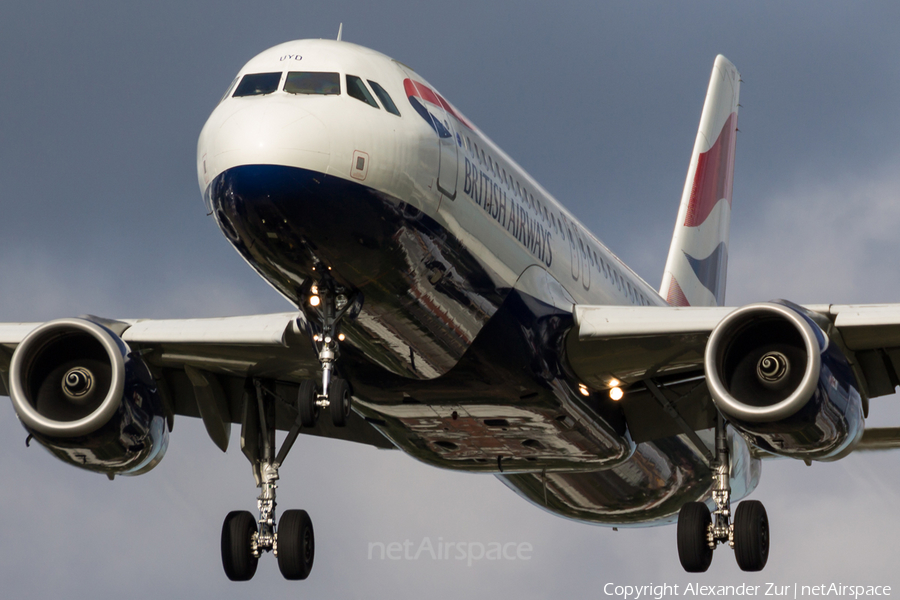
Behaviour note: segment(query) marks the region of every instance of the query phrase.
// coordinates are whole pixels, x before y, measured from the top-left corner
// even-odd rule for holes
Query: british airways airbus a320
[[[746,498],[759,482],[761,459],[772,457],[832,462],[856,450],[898,446],[896,430],[864,430],[869,398],[892,393],[900,375],[900,305],[801,306],[782,299],[726,309],[724,301],[740,76],[722,55],[715,60],[660,290],[644,282],[442,95],[411,68],[380,53],[342,41],[302,40],[275,46],[245,64],[201,131],[196,167],[203,198],[222,233],[253,269],[298,309],[291,313],[194,320],[115,320],[90,316],[37,323],[0,325],[0,392],[9,395],[27,434],[67,464],[112,476],[145,474],[162,459],[176,414],[201,418],[212,441],[225,451],[234,423],[259,488],[258,513],[232,511],[222,525],[222,564],[229,579],[250,580],[261,555],[272,550],[286,579],[306,579],[313,565],[315,546],[311,519],[304,510],[275,511],[279,468],[300,433],[402,450],[436,467],[493,474],[528,502],[568,519],[619,527],[676,523],[679,559],[686,571],[706,571],[718,544],[731,546],[742,570],[761,571],[769,555],[769,527],[763,504]],[[290,432],[278,448],[275,430]]]

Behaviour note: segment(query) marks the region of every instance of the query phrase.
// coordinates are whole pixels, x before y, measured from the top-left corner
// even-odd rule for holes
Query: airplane
[[[221,550],[225,575],[236,582],[253,578],[260,556],[271,551],[287,580],[307,579],[316,556],[313,523],[305,510],[275,511],[279,469],[300,434],[324,436],[404,452],[433,467],[494,474],[522,498],[560,517],[618,528],[676,524],[679,561],[688,573],[708,570],[716,546],[729,545],[743,571],[761,571],[768,561],[770,534],[765,507],[748,497],[758,484],[764,458],[835,461],[853,451],[900,447],[898,430],[865,428],[869,398],[891,394],[900,379],[900,307],[896,305],[799,305],[783,300],[724,307],[740,74],[723,55],[715,59],[660,289],[641,279],[428,82],[403,62],[337,39],[292,41],[267,49],[242,67],[200,132],[196,173],[207,211],[239,255],[297,310],[278,314],[179,320],[109,319],[89,315],[40,323],[0,323],[0,381],[29,437],[68,464],[112,477],[145,474],[162,460],[176,415],[200,418],[212,442],[225,452],[235,423],[240,426],[239,447],[254,469],[258,514],[233,510],[222,523]],[[277,448],[275,430],[288,432]]]

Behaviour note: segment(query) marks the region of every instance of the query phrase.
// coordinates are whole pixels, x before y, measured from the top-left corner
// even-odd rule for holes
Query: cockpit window
[[[386,90],[380,85],[378,83],[371,80],[367,80],[378,98],[387,111],[397,116],[401,116],[399,111]]]
[[[380,108],[361,79],[359,77],[351,75],[346,75],[347,91],[350,96],[366,103],[376,108]]]
[[[289,72],[284,86],[284,91],[289,93],[298,94],[339,95],[341,91],[340,86],[340,79],[338,73],[317,72]]]
[[[244,76],[233,95],[235,97],[262,95],[268,94],[277,90],[281,77],[281,72],[268,73],[250,74]]]
[[[221,99],[220,102],[224,101],[226,98],[230,97],[230,96],[236,85],[239,80],[239,77],[235,77],[229,86],[227,90]]]

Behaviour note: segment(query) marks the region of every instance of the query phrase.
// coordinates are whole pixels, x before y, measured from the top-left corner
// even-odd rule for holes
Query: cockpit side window
[[[284,87],[284,91],[289,93],[298,94],[338,95],[341,93],[340,84],[340,78],[338,73],[320,72],[288,72]]]
[[[224,101],[227,98],[231,96],[231,94],[240,78],[239,77],[235,77],[229,86],[227,90],[221,99],[220,102]]]
[[[348,95],[366,103],[375,108],[380,108],[363,82],[358,76],[348,75],[346,77]]]
[[[388,112],[400,117],[400,113],[387,91],[379,84],[371,80],[367,80],[369,84],[384,107]]]
[[[233,95],[233,97],[237,97],[263,95],[271,93],[277,90],[281,77],[281,72],[268,73],[250,74],[244,76]]]

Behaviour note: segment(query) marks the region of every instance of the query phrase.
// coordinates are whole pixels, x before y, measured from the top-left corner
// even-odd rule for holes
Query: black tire
[[[257,522],[249,511],[232,511],[227,516],[223,525],[221,541],[221,549],[223,565],[227,577],[233,581],[248,581],[253,577],[257,569],[258,558],[253,556],[251,547],[253,534],[257,532]]]
[[[313,566],[315,551],[314,531],[311,520],[307,512],[303,510],[288,510],[283,513],[278,526],[277,536],[278,567],[286,580],[303,580],[308,577]]]
[[[349,419],[351,410],[351,400],[349,387],[346,381],[340,378],[333,378],[329,390],[329,407],[333,424],[338,427],[342,427],[346,425]]]
[[[683,505],[680,511],[677,526],[677,543],[679,559],[685,571],[694,573],[707,571],[711,563],[713,551],[709,546],[707,535],[708,529],[711,524],[711,517],[709,509],[703,502],[691,502]]]
[[[299,387],[298,398],[298,410],[302,426],[307,427],[315,427],[318,416],[317,395],[316,385],[313,380],[304,380]]]
[[[735,513],[734,526],[734,549],[737,562],[741,570],[753,572],[762,570],[767,562],[769,552],[770,534],[767,514],[762,503],[755,500],[748,500],[740,503]]]

